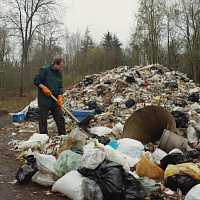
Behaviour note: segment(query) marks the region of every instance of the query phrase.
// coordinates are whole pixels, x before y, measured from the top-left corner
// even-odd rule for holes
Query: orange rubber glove
[[[44,86],[43,91],[46,96],[51,96],[52,92],[46,87],[45,88]]]
[[[58,99],[57,102],[58,106],[61,106],[62,104],[62,95],[58,95]]]

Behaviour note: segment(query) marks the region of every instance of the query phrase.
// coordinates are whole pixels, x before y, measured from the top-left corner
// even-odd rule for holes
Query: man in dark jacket
[[[41,134],[48,134],[47,125],[47,120],[49,111],[51,111],[51,113],[56,123],[59,135],[61,135],[66,134],[65,125],[65,121],[61,110],[62,100],[63,88],[62,75],[61,71],[65,64],[64,59],[62,58],[58,58],[54,59],[53,64],[51,64],[47,66],[42,67],[36,75],[34,79],[34,83],[38,88],[38,100],[39,110],[38,114],[39,120],[39,129]],[[50,96],[52,95],[57,98],[57,102]]]

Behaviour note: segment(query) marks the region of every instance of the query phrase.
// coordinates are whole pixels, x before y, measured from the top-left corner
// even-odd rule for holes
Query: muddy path
[[[16,174],[20,167],[25,163],[25,159],[21,158],[22,159],[17,159],[20,153],[13,150],[13,145],[8,143],[13,139],[20,140],[28,140],[33,133],[20,133],[16,128],[12,122],[13,118],[11,115],[7,114],[7,115],[0,116],[0,199],[3,200],[46,200],[44,199],[53,200],[53,199],[60,200],[70,200],[65,196],[63,196],[59,193],[54,193],[51,191],[51,187],[44,187],[35,183],[29,182],[24,184],[14,183],[16,178]],[[12,133],[17,133],[13,137]]]

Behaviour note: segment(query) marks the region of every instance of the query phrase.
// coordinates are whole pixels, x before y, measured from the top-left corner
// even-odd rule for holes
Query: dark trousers
[[[48,134],[47,125],[47,120],[49,111],[51,111],[51,115],[52,114],[57,126],[58,131],[59,135],[66,134],[65,125],[65,121],[62,112],[61,107],[44,107],[40,106],[39,109],[38,115],[39,121],[39,126],[40,134]]]

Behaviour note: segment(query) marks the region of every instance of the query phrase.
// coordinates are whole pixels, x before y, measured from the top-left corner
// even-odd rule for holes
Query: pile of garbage
[[[83,115],[84,111],[89,111],[94,114],[89,123],[88,132],[81,128],[68,114],[64,112],[67,134],[61,136],[55,135],[51,137],[45,134],[38,134],[37,111],[37,99],[20,112],[26,114],[23,122],[13,123],[19,127],[19,131],[34,132],[28,141],[11,141],[14,150],[20,151],[19,158],[23,157],[26,161],[26,165],[20,168],[16,175],[16,179],[22,184],[31,181],[44,186],[51,186],[53,192],[58,192],[65,195],[70,199],[79,200],[87,199],[91,200],[142,199],[174,199],[199,200],[200,182],[200,144],[199,140],[200,122],[199,86],[182,73],[175,71],[158,64],[145,66],[121,66],[103,73],[86,76],[83,81],[68,89],[63,95],[63,106],[68,110]],[[55,123],[50,113],[48,121],[48,128],[56,129]],[[26,127],[22,125],[25,121]]]

